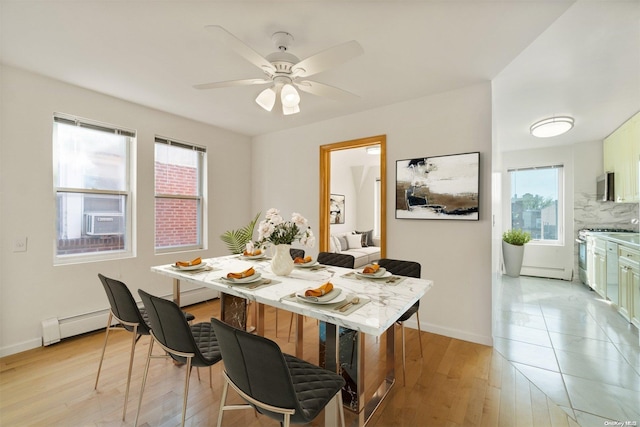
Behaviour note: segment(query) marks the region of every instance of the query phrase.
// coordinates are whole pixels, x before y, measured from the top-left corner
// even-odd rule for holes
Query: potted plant
[[[507,275],[513,277],[519,277],[522,265],[524,250],[524,245],[531,240],[531,234],[520,229],[512,229],[503,233],[502,240],[502,248],[505,270]]]
[[[230,230],[221,235],[220,238],[227,246],[229,250],[232,254],[242,254],[246,247],[246,244],[252,241],[255,225],[257,224],[260,213],[260,211],[249,224],[242,228],[235,230]]]

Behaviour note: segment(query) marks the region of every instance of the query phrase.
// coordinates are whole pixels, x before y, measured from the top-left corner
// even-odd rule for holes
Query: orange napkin
[[[256,256],[261,254],[262,252],[262,250],[261,249],[257,249],[252,252],[250,252],[246,250],[243,253],[244,256]]]
[[[294,259],[294,263],[299,264],[307,263],[312,261],[312,257],[311,256],[307,256],[303,258],[301,257],[297,257]]]
[[[363,270],[363,274],[373,274],[377,272],[379,270],[380,266],[377,264],[367,265]]]
[[[308,297],[319,297],[325,295],[330,292],[333,288],[333,284],[329,282],[328,282],[315,289],[310,289],[305,291],[305,296]]]
[[[180,261],[176,262],[176,266],[183,267],[188,267],[197,265],[201,263],[202,262],[201,257],[199,257],[189,261]]]
[[[237,273],[228,273],[227,276],[228,279],[238,279],[245,278],[251,276],[255,274],[255,271],[253,267],[250,268],[244,271]]]

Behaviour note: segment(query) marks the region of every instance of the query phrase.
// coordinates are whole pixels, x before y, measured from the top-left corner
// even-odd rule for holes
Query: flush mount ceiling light
[[[542,120],[535,123],[530,127],[530,132],[534,137],[544,138],[557,136],[565,133],[573,127],[574,123],[574,118],[567,116],[559,116]]]

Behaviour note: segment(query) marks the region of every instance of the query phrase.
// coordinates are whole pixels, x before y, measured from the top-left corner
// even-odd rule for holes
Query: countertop
[[[599,238],[612,241],[616,243],[624,245],[636,250],[640,250],[640,233],[626,232],[589,232],[589,235]]]

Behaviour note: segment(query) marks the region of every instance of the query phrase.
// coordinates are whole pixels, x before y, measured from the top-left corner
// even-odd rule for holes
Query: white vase
[[[524,245],[513,245],[506,242],[502,240],[502,250],[505,269],[506,275],[513,277],[519,277],[522,265],[524,252]]]
[[[294,262],[290,254],[290,245],[285,244],[275,245],[275,253],[272,259],[271,264],[271,269],[273,273],[279,276],[286,276],[291,273],[294,267]]]

